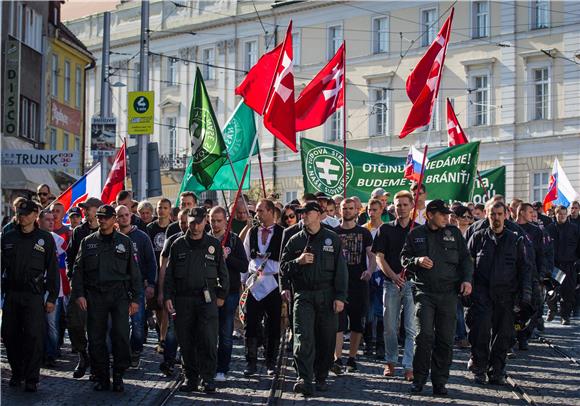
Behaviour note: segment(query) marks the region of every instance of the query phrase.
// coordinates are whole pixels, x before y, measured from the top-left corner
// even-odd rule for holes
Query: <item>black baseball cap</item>
[[[81,210],[79,207],[73,206],[75,207],[71,207],[68,212],[69,217],[75,215],[81,216],[82,215]]]
[[[444,202],[443,200],[437,199],[428,203],[426,207],[426,211],[431,213],[435,212],[439,212],[443,214],[449,214],[452,212],[451,211]]]
[[[78,204],[78,206],[84,209],[91,208],[89,207],[94,207],[99,208],[105,204],[100,200],[100,199],[92,197],[90,197],[85,201]]]
[[[102,205],[97,209],[96,216],[99,217],[104,217],[109,218],[115,216],[116,216],[116,212],[114,208],[110,205]]]
[[[538,201],[534,201],[532,204],[532,207],[537,210],[542,208],[543,206],[542,202]]]
[[[199,207],[195,208],[189,209],[188,214],[188,221],[194,221],[199,224],[200,223],[206,218],[207,212],[206,208],[204,207]]]
[[[315,194],[316,199],[332,200],[332,198],[327,195],[323,192],[320,191]]]
[[[320,205],[316,202],[308,202],[301,208],[296,209],[296,213],[303,214],[313,210],[318,212],[322,214],[323,210]]]
[[[18,205],[17,212],[18,215],[27,215],[33,212],[38,212],[39,210],[39,206],[32,200],[27,199],[23,201]]]

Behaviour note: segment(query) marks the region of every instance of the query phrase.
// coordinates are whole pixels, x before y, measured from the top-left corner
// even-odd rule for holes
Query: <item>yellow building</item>
[[[87,68],[94,66],[94,60],[92,55],[87,49],[65,25],[59,22],[55,30],[54,36],[49,39],[46,67],[47,75],[46,135],[45,150],[75,151],[81,153],[80,166],[72,168],[70,172],[78,175],[82,173],[84,160],[85,106],[85,73]]]

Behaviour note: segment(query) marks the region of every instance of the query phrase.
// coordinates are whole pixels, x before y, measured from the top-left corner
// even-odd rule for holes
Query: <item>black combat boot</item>
[[[79,361],[73,373],[73,377],[79,379],[77,378],[81,378],[85,375],[86,371],[90,364],[89,357],[86,351],[86,350],[79,352]]]
[[[257,373],[257,366],[258,344],[258,338],[246,338],[246,355],[247,365],[244,371],[244,376],[251,376]]]

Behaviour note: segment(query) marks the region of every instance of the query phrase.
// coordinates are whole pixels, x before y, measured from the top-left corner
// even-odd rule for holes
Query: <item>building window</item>
[[[57,148],[57,130],[53,128],[51,128],[50,131],[50,149],[52,150],[56,150]]]
[[[487,75],[473,76],[473,101],[472,103],[474,107],[473,121],[473,125],[478,126],[489,125],[489,107],[490,101],[489,76]]]
[[[545,0],[533,0],[532,3],[532,29],[540,29],[549,27],[549,1]]]
[[[547,193],[548,189],[550,173],[547,171],[540,172],[533,173],[533,181],[531,193],[532,195],[530,201],[542,201]]]
[[[74,142],[74,149],[76,152],[80,152],[80,137],[75,137]]]
[[[26,138],[32,138],[30,137],[29,126],[29,102],[27,98],[22,97],[21,102],[21,121],[20,125],[21,131],[21,136],[25,137]]]
[[[169,58],[167,64],[168,62],[167,85],[170,86],[174,86],[177,84],[178,76],[178,60],[175,58]]]
[[[301,61],[301,51],[300,36],[299,32],[295,32],[291,34],[293,35],[292,36],[293,60],[294,66],[300,65]]]
[[[71,68],[70,63],[69,61],[65,61],[64,66],[64,101],[67,103],[71,102],[70,101],[71,79]]]
[[[63,138],[63,151],[68,151],[69,149],[69,134],[65,132]]]
[[[75,103],[76,107],[80,109],[81,108],[82,90],[82,77],[81,68],[78,66],[76,66],[75,73]]]
[[[436,9],[430,9],[422,10],[421,15],[421,20],[422,46],[427,46],[431,44],[434,40],[437,33],[436,30]]]
[[[489,3],[486,1],[477,1],[473,3],[473,32],[472,34],[473,38],[482,38],[488,36],[489,12]]]
[[[25,17],[24,26],[24,43],[33,49],[39,52],[42,52],[42,33],[43,23],[42,16],[29,7],[24,7],[24,19]]]
[[[215,64],[215,52],[213,48],[209,48],[202,51],[202,64],[203,62],[202,71],[202,75],[205,80],[215,80],[215,70],[213,66],[209,66]]]
[[[286,204],[290,204],[288,203],[290,202],[297,199],[298,195],[298,192],[296,191],[286,191],[285,194],[285,200]]]
[[[174,167],[177,156],[177,137],[176,118],[172,117],[167,119],[168,137],[169,142],[168,155],[168,159],[170,163],[170,167]]]
[[[388,17],[382,17],[380,18],[375,18],[373,21],[373,49],[374,53],[384,53],[388,52],[389,37],[388,24]]]
[[[34,140],[38,140],[38,133],[37,129],[38,125],[37,126],[38,120],[38,104],[32,101],[29,101],[29,137]]]
[[[244,43],[244,68],[247,72],[254,66],[257,61],[257,41],[249,41]]]
[[[342,120],[342,109],[338,109],[331,117],[327,125],[327,132],[326,139],[329,141],[333,141],[342,140],[343,123]]]
[[[342,27],[339,25],[335,26],[328,27],[328,55],[329,59],[333,57],[341,46],[343,40],[342,33]]]
[[[533,70],[534,104],[533,119],[538,120],[549,119],[550,113],[549,104],[550,106],[549,77],[549,72],[547,67]]]
[[[388,134],[389,124],[388,115],[389,117],[389,94],[387,88],[373,88],[371,91],[371,97],[372,109],[371,113],[373,118],[372,123],[371,136],[382,136]]]
[[[58,83],[59,67],[58,69],[59,60],[58,55],[54,54],[52,56],[51,77],[51,95],[54,97],[58,97]]]

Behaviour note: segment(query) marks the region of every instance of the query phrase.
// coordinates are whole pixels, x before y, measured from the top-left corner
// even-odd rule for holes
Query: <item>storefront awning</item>
[[[57,195],[61,192],[57,184],[49,169],[37,168],[31,168],[12,166],[2,166],[1,171],[1,185],[3,190],[23,190],[36,191],[38,184],[47,184],[52,192]],[[2,149],[32,149],[31,144],[12,136],[2,136]]]

